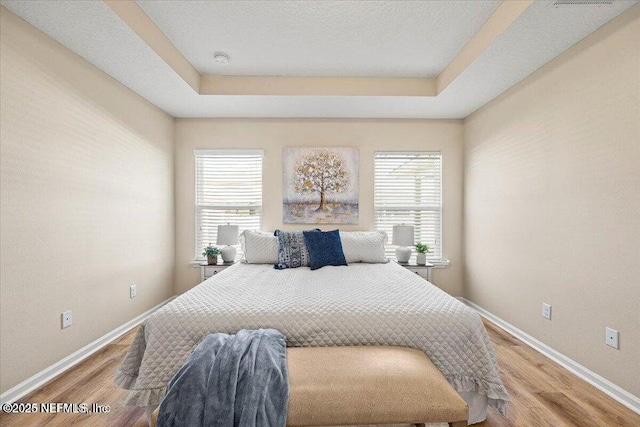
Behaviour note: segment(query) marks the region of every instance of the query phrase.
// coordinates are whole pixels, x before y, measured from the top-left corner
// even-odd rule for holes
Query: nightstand
[[[408,263],[397,263],[406,268],[410,271],[416,274],[430,282],[433,283],[431,279],[431,273],[434,266],[433,264],[427,262],[426,265],[418,265],[413,262]]]
[[[211,277],[217,274],[221,271],[230,266],[234,264],[233,262],[231,263],[222,263],[214,265],[202,264],[199,265],[201,270],[201,282],[206,280]]]

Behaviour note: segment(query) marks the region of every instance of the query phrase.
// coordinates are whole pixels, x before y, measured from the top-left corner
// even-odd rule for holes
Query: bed
[[[470,405],[469,423],[479,422],[485,418],[488,404],[505,413],[508,395],[501,381],[494,353],[487,333],[478,314],[456,299],[394,262],[381,264],[354,264],[338,267],[326,267],[313,271],[306,267],[276,271],[271,265],[237,263],[178,297],[155,312],[143,323],[116,374],[116,384],[130,390],[128,405],[153,406],[159,404],[173,375],[204,336],[215,332],[234,333],[242,329],[274,328],[285,334],[289,347],[320,346],[387,345],[410,347],[424,351],[449,382]]]

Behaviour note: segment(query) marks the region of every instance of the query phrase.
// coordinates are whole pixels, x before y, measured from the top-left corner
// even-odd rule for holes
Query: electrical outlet
[[[130,298],[133,298],[137,296],[137,292],[136,285],[134,284],[132,285],[131,285],[129,289],[130,291]]]
[[[616,349],[619,349],[619,333],[618,331],[608,327],[606,327],[605,330],[605,342],[607,345]]]
[[[61,317],[62,323],[62,327],[63,329],[68,327],[72,325],[72,311],[70,310],[62,313]]]
[[[547,319],[551,320],[551,305],[547,304],[548,303],[543,303],[542,306],[542,316],[546,318]]]

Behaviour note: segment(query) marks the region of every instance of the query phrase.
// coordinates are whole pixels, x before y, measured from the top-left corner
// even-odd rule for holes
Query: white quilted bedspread
[[[474,391],[488,396],[489,404],[504,412],[508,395],[501,381],[495,357],[489,338],[478,314],[451,296],[402,267],[392,262],[385,264],[353,264],[346,267],[325,267],[315,271],[305,268],[278,270],[269,265],[235,264],[162,307],[147,319],[139,330],[116,375],[116,384],[131,390],[128,403],[142,406],[158,404],[166,392],[166,386],[192,350],[204,336],[215,332],[234,333],[241,329],[275,328],[287,336],[287,346],[391,345],[416,348],[424,351],[457,391]]]

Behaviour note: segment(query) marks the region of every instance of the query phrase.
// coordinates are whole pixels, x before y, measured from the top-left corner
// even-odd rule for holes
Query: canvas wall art
[[[283,224],[357,224],[359,220],[359,153],[357,148],[344,148],[340,147],[314,148],[291,147],[283,149]]]

